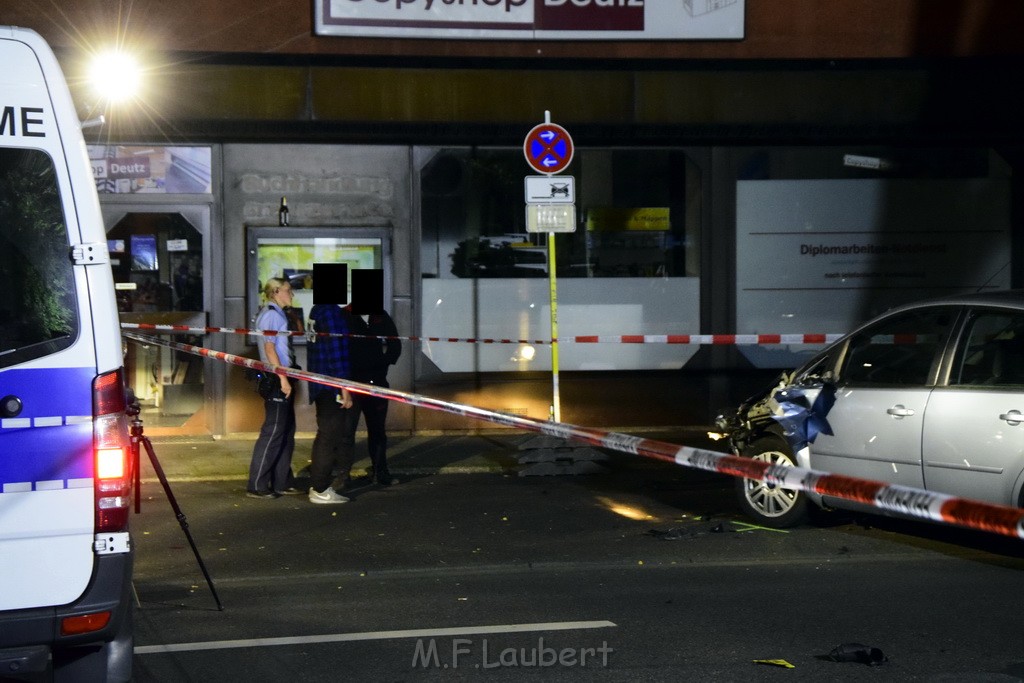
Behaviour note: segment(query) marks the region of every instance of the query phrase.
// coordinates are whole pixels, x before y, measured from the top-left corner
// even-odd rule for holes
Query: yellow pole
[[[548,261],[550,292],[551,329],[552,388],[553,392],[553,402],[551,408],[551,419],[556,422],[560,422],[559,369],[557,311],[557,289],[556,266],[555,233],[548,232]]]

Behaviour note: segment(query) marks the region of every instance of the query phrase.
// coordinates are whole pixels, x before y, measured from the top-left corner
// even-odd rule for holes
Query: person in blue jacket
[[[309,386],[310,403],[315,404],[317,428],[311,453],[309,501],[315,504],[336,504],[348,502],[348,498],[337,492],[348,488],[354,452],[354,434],[349,433],[346,427],[350,420],[353,409],[353,397],[347,390],[311,382]],[[307,329],[307,360],[310,371],[340,379],[352,379],[349,351],[349,335],[348,315],[339,304],[330,301],[338,297],[345,298],[345,272],[343,264],[314,264],[314,304],[310,311]],[[340,277],[341,292],[337,291]]]

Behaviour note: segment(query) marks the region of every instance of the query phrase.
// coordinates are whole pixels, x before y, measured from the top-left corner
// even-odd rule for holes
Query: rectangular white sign
[[[511,40],[736,40],[744,38],[745,0],[315,0],[315,32],[320,35],[414,38]]]
[[[525,204],[552,204],[575,203],[574,176],[525,176]]]
[[[526,209],[526,227],[527,233],[573,233],[576,229],[576,217],[575,204],[527,204]]]

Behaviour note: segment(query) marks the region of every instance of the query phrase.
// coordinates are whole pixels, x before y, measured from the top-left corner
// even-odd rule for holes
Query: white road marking
[[[427,629],[400,630],[306,636],[215,641],[144,646],[134,647],[134,653],[138,655],[147,654],[275,646],[411,638],[426,638],[452,636],[574,630],[616,627],[615,623],[608,621],[576,621],[574,622],[560,622],[482,626],[473,626]]]

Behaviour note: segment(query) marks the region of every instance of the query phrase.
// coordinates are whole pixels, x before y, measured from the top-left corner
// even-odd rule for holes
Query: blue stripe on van
[[[80,479],[92,479],[94,466],[92,451],[92,382],[96,374],[93,368],[45,368],[41,369],[12,369],[0,372],[0,397],[17,396],[23,405],[20,415],[0,420],[0,491],[22,490],[27,483],[33,488],[64,488],[80,485]]]

